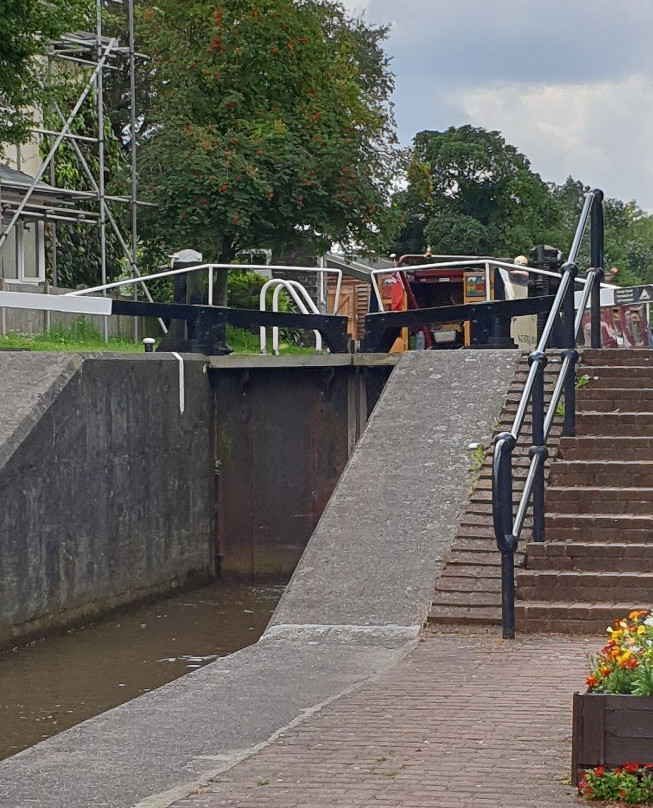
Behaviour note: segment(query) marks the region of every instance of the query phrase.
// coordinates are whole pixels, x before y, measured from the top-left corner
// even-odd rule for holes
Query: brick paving
[[[528,635],[511,642],[498,640],[498,630],[469,630],[465,634],[431,631],[415,650],[386,674],[330,704],[295,728],[288,730],[261,751],[222,774],[204,788],[174,804],[174,808],[369,808],[384,806],[399,808],[567,808],[577,805],[573,789],[565,783],[569,773],[572,693],[583,689],[587,654],[597,650],[603,638]]]

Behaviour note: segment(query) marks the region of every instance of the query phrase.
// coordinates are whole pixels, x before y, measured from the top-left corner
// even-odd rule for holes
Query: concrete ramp
[[[22,442],[57,398],[60,393],[82,363],[83,359],[80,355],[19,352],[0,352],[0,439],[0,468],[4,466]]]
[[[519,356],[517,351],[460,351],[407,354],[398,363],[265,634],[256,644],[45,741],[0,763],[0,808],[89,808],[163,808],[190,793],[200,794],[208,777],[215,777],[334,700],[394,666],[413,647],[428,609],[441,559],[453,537],[470,484],[468,444],[490,437]]]
[[[416,635],[426,618],[442,557],[449,548],[471,485],[469,443],[489,440],[520,356],[517,351],[417,351],[403,356],[389,380],[362,437],[273,616],[267,635],[316,631]]]

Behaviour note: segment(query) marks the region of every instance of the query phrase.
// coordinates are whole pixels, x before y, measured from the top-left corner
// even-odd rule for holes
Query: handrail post
[[[569,282],[562,307],[563,321],[563,332],[564,338],[562,358],[568,357],[570,360],[564,384],[564,415],[563,434],[568,437],[575,437],[576,405],[576,387],[575,368],[579,357],[575,343],[575,326],[574,281],[578,273],[577,267],[573,264],[567,264],[564,269],[569,275]]]
[[[601,190],[595,189],[591,213],[591,230],[590,235],[591,265],[595,272],[594,283],[591,292],[590,316],[591,336],[591,348],[600,348],[602,343],[601,334],[600,286],[604,278],[604,229],[603,202],[604,196]]]
[[[516,443],[514,436],[510,433],[500,433],[496,438],[493,466],[493,519],[496,541],[501,554],[502,584],[502,635],[504,639],[515,639],[515,622],[514,605],[515,595],[514,572],[514,556],[517,543],[512,532],[513,508],[512,475],[512,452]]]
[[[532,444],[528,454],[531,459],[537,456],[539,461],[537,465],[533,481],[532,505],[533,511],[533,540],[537,542],[544,542],[545,522],[545,489],[544,471],[545,461],[548,456],[548,450],[545,444],[545,412],[544,389],[544,372],[549,360],[543,352],[535,351],[529,355],[529,364],[535,364],[536,368],[532,397]]]

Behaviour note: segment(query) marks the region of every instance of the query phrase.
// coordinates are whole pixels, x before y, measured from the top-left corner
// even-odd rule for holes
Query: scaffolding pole
[[[52,281],[55,287],[59,282],[56,221],[99,226],[100,240],[100,273],[103,286],[108,281],[107,224],[111,228],[128,262],[132,279],[141,277],[138,267],[138,206],[150,204],[138,200],[137,155],[138,112],[136,94],[136,59],[144,56],[135,50],[134,0],[126,0],[129,46],[122,46],[117,38],[104,36],[102,17],[103,0],[95,0],[96,20],[95,32],[78,32],[62,36],[58,41],[51,43],[47,69],[50,77],[53,61],[60,60],[78,63],[81,69],[93,68],[71,112],[65,115],[55,100],[53,107],[61,123],[60,130],[47,128],[44,121],[36,122],[32,130],[35,135],[49,138],[49,150],[36,176],[26,191],[23,186],[17,187],[24,195],[20,201],[4,208],[12,216],[6,228],[0,225],[0,249],[18,221],[29,216],[50,222],[52,243],[51,255]],[[106,158],[104,92],[104,70],[117,70],[115,59],[127,61],[129,72],[130,193],[122,197],[107,195],[105,177]],[[63,141],[70,145],[92,191],[56,187],[56,153]],[[95,137],[69,132],[72,124],[93,89],[96,95],[95,101],[97,132]],[[60,206],[67,204],[62,201],[52,206],[37,206],[30,202],[47,170],[49,174],[49,191],[76,201],[69,213]],[[108,205],[109,201],[130,205],[130,237],[123,237],[117,221]],[[98,168],[96,177],[80,147],[82,143],[97,144]],[[85,210],[78,205],[98,201],[99,212]],[[152,298],[146,284],[141,283],[146,297],[152,303]],[[108,339],[108,318],[104,319],[104,339]],[[138,339],[138,326],[135,321],[134,339]],[[134,298],[138,297],[134,286]]]

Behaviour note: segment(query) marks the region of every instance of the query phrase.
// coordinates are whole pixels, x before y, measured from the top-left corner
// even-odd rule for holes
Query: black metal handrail
[[[496,541],[501,554],[502,580],[502,626],[504,639],[512,639],[515,635],[515,596],[514,559],[528,507],[532,505],[533,541],[544,542],[544,468],[548,454],[547,441],[561,397],[564,391],[564,412],[563,435],[572,437],[575,433],[576,395],[575,370],[579,355],[576,349],[576,341],[580,332],[584,313],[589,300],[591,309],[591,347],[600,347],[600,285],[603,278],[603,192],[596,189],[587,193],[567,261],[563,266],[560,283],[552,307],[536,349],[529,356],[529,372],[511,430],[498,434],[495,443],[493,462],[493,519]],[[514,515],[512,458],[530,405],[532,424],[530,455],[531,460],[521,496]],[[545,409],[544,371],[549,361],[546,352],[552,336],[561,319],[560,340],[562,362],[549,404]],[[588,220],[591,228],[591,267],[586,273],[580,305],[576,314],[574,297],[578,271],[576,262]]]

